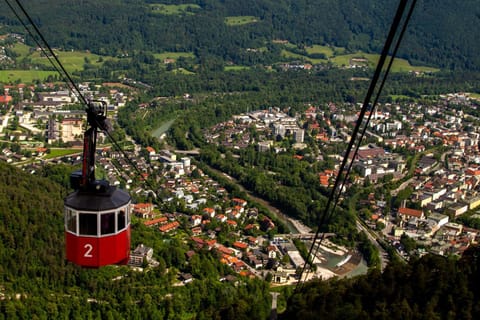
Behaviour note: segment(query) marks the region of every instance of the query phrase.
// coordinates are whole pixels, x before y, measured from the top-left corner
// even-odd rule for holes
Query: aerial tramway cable
[[[130,253],[131,225],[130,212],[131,197],[128,193],[113,186],[104,180],[96,180],[95,175],[95,159],[97,136],[98,131],[104,132],[141,177],[142,173],[110,134],[110,125],[107,119],[107,104],[103,101],[93,101],[84,97],[31,18],[21,3],[17,0],[17,4],[44,44],[41,45],[33,33],[14,8],[7,0],[8,5],[42,51],[73,92],[85,104],[86,110],[88,127],[84,134],[83,159],[82,170],[72,173],[70,177],[71,186],[75,191],[64,198],[65,237],[66,259],[78,265],[85,267],[99,267],[111,264],[128,264]],[[143,180],[152,190],[153,188],[147,178]],[[50,55],[45,52],[44,45],[48,48]],[[56,61],[56,65],[50,57]]]
[[[42,41],[45,47],[47,47],[49,55],[45,52],[45,48],[41,45],[33,34],[33,32],[28,28],[26,23],[22,20],[16,11],[10,3],[9,0],[6,1],[8,5],[15,15],[20,22],[31,36],[36,43],[50,62],[60,75],[66,77],[64,80],[67,84],[71,85],[75,92],[74,92],[77,96],[85,105],[88,103],[84,96],[81,93],[79,89],[55,54],[43,35],[40,31],[27,12],[24,7],[19,0],[15,0],[16,3],[26,17],[28,21]],[[58,65],[58,66],[53,63],[50,57],[54,59]],[[57,68],[59,67],[62,72]]]
[[[385,63],[403,17],[408,0],[401,0],[398,6],[388,35],[386,40],[378,63],[363,104],[355,127],[340,167],[333,187],[330,193],[327,203],[320,217],[316,232],[309,250],[307,260],[302,269],[295,290],[300,289],[303,282],[303,277],[305,272],[309,273],[310,269],[307,270],[307,265],[309,261],[314,259],[325,236],[325,233],[320,234],[321,227],[332,217],[338,204],[346,182],[353,165],[354,160],[357,154],[362,140],[366,132],[367,127],[379,98],[389,72],[410,19],[415,8],[416,0],[412,1],[408,13],[396,42],[391,58],[385,72],[379,88],[378,88],[374,102],[370,109],[370,113],[365,121],[364,120],[366,114],[369,109],[371,98],[374,92],[383,69]],[[358,139],[357,138],[358,133],[363,122],[364,126]],[[351,158],[349,165],[347,166],[348,159]],[[355,145],[354,152],[350,155]],[[315,246],[318,239],[319,241],[316,247]],[[333,202],[333,206],[330,210],[330,208]]]
[[[15,2],[34,30],[43,43],[43,46],[25,22],[20,16],[17,11],[12,5],[9,0],[5,0],[8,5],[16,17],[30,35],[34,41],[58,73],[62,76],[65,83],[69,86],[71,91],[81,100],[84,105],[88,105],[88,101],[81,92],[61,62],[55,54],[53,50],[20,1],[21,0],[15,0]],[[108,137],[117,150],[122,153],[123,156],[126,160],[134,169],[141,178],[142,172],[134,162],[130,158],[123,149],[113,137],[110,132],[110,130],[102,130]],[[145,182],[151,190],[155,189],[150,182],[149,179],[144,179]],[[105,127],[97,122],[97,127],[102,128]],[[48,52],[46,51],[44,47],[48,48]],[[98,121],[95,118],[94,121]]]

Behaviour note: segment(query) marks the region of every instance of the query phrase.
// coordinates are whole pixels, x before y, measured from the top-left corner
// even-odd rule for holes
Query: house
[[[398,213],[402,220],[407,220],[414,217],[420,219],[424,219],[425,217],[423,211],[409,208],[403,207],[402,207],[398,209]]]
[[[274,228],[275,226],[275,225],[271,219],[265,216],[260,225],[261,230],[266,232]]]
[[[216,247],[216,250],[222,254],[225,255],[229,256],[233,255],[234,251],[233,250],[226,247],[220,244],[219,243]]]
[[[221,214],[220,214],[216,216],[216,219],[220,221],[220,222],[224,222],[227,221],[227,217],[225,215]]]
[[[469,205],[465,203],[454,203],[446,209],[446,213],[449,214],[454,215],[452,216],[456,217],[468,211],[468,209]]]
[[[204,208],[202,212],[212,218],[215,217],[215,209],[213,208],[207,207],[205,208]]]
[[[275,283],[286,283],[289,279],[288,273],[285,271],[280,267],[272,274],[272,282]]]
[[[254,254],[248,256],[248,262],[253,268],[258,269],[262,268],[263,266],[263,265],[262,261],[258,259]]]
[[[149,262],[151,261],[153,254],[153,249],[142,244],[140,244],[131,252],[128,264],[134,266],[142,266],[144,262],[144,261]]]
[[[273,259],[275,259],[277,256],[277,250],[276,246],[271,245],[267,247],[267,250],[268,258]]]
[[[235,205],[240,205],[238,206],[245,207],[247,205],[247,201],[243,199],[239,198],[233,198],[232,200]]]
[[[166,224],[168,221],[167,217],[161,217],[159,218],[145,221],[142,223],[146,226],[153,226]]]
[[[166,233],[176,229],[180,226],[180,223],[178,221],[175,221],[168,223],[159,227],[159,229],[162,233]]]
[[[139,217],[144,219],[153,217],[153,208],[154,208],[152,203],[137,203],[139,204],[134,204],[134,214]]]
[[[201,224],[202,220],[202,216],[198,215],[194,215],[190,217],[190,221],[192,226],[197,226]]]
[[[147,145],[146,150],[149,156],[151,156],[155,155],[156,152],[154,148],[149,146],[148,147]]]
[[[243,242],[237,241],[236,241],[233,243],[233,247],[237,249],[242,250],[244,251],[248,249],[248,244]]]
[[[180,280],[185,284],[189,283],[193,281],[193,276],[189,273],[181,273],[180,276]]]
[[[191,229],[193,235],[196,236],[200,235],[202,232],[202,231],[201,227],[195,227]]]
[[[233,220],[227,220],[226,223],[230,226],[234,228],[238,227],[237,226],[237,222]]]

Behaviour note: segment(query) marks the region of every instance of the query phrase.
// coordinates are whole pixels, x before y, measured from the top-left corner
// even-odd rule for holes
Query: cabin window
[[[66,212],[65,219],[66,227],[67,231],[75,233],[77,233],[77,212],[72,210],[67,209]]]
[[[109,213],[105,213],[101,215],[101,235],[111,234],[115,233],[115,215],[114,211]]]
[[[117,230],[119,231],[125,229],[126,223],[126,213],[124,209],[123,209],[119,211],[117,217],[118,221],[117,222]]]
[[[81,213],[79,215],[79,223],[80,235],[92,235],[96,236],[97,234],[97,214]]]

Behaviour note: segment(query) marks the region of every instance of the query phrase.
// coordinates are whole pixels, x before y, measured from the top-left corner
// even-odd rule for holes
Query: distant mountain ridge
[[[391,0],[382,1],[368,0],[328,0],[318,1],[296,0],[192,0],[188,1],[122,0],[71,1],[63,0],[25,1],[25,6],[52,45],[69,49],[87,49],[95,53],[116,55],[141,50],[156,52],[169,51],[183,51],[194,52],[200,59],[211,56],[238,64],[245,63],[245,50],[249,48],[268,48],[276,38],[297,45],[325,44],[343,47],[350,51],[380,52],[398,2]],[[424,0],[418,3],[399,55],[413,63],[420,63],[443,68],[480,70],[479,39],[480,32],[478,26],[480,11],[478,5],[471,1]],[[0,23],[5,24],[23,33],[23,29],[3,2],[0,6]],[[226,17],[252,16],[250,23],[226,23]]]

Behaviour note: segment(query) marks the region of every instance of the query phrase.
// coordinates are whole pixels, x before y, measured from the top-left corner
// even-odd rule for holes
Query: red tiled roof
[[[165,217],[161,217],[156,219],[150,220],[148,220],[143,222],[145,226],[150,226],[158,224],[162,224],[168,221],[169,220]]]
[[[164,225],[158,228],[162,232],[168,232],[175,229],[179,227],[179,225],[180,225],[178,221],[175,221]]]
[[[242,249],[246,249],[248,248],[248,244],[238,241],[237,241],[233,243],[233,245],[235,248]]]
[[[412,209],[410,208],[403,207],[398,209],[398,213],[400,214],[417,217],[418,218],[422,217],[423,213],[421,210]]]

